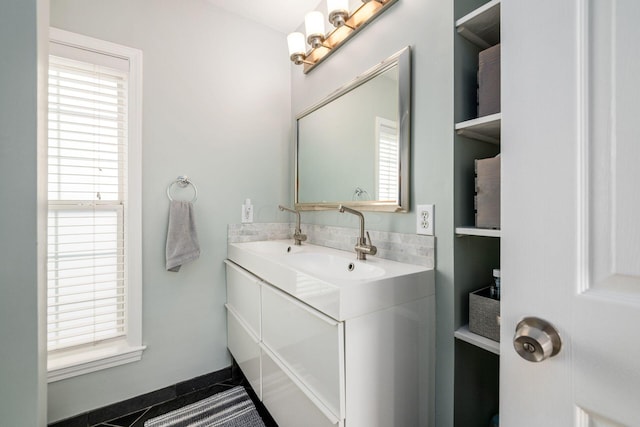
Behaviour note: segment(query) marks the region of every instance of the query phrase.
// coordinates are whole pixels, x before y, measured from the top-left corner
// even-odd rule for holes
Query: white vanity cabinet
[[[434,426],[434,297],[432,291],[421,292],[418,298],[346,318],[337,318],[321,311],[304,301],[303,293],[323,293],[322,287],[308,275],[297,272],[291,275],[284,274],[272,266],[262,272],[250,271],[251,266],[237,264],[230,255],[231,260],[226,260],[227,288],[228,348],[259,397],[280,427],[319,426],[377,427]],[[428,289],[433,289],[432,272],[426,276],[428,283],[421,284]],[[289,280],[296,280],[281,287],[273,279]],[[330,295],[333,284],[326,282],[326,293]]]
[[[237,363],[259,398],[262,399],[260,349],[261,333],[261,321],[260,280],[240,268],[228,265],[226,272],[227,280],[227,315],[228,347]]]
[[[309,307],[280,291],[231,262],[226,262],[227,296],[228,348],[255,391],[281,427],[292,426],[332,426],[343,425],[344,413],[344,346],[343,322],[338,322]]]

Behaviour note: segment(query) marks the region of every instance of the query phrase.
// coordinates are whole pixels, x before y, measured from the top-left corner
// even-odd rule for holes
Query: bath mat
[[[238,386],[229,390],[219,393],[200,401],[146,421],[143,427],[261,427],[265,426],[248,394],[242,386]]]

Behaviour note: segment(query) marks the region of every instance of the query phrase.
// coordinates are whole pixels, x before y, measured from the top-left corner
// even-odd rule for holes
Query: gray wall
[[[46,391],[44,379],[43,336],[39,325],[43,318],[38,315],[42,293],[38,290],[44,283],[38,273],[38,253],[44,249],[37,242],[37,192],[42,190],[37,181],[38,143],[38,121],[42,99],[37,97],[37,88],[46,80],[46,57],[42,48],[42,37],[48,37],[48,23],[38,14],[48,15],[48,1],[25,0],[0,3],[0,119],[0,197],[2,201],[0,212],[0,318],[0,420],[1,425],[30,426],[44,425],[46,416]]]
[[[367,229],[415,233],[415,204],[420,203],[435,203],[435,225],[437,248],[436,296],[437,326],[436,426],[453,426],[453,363],[454,341],[453,245],[454,233],[453,210],[453,0],[401,0],[306,76],[300,67],[292,65],[292,109],[294,115],[310,106],[359,74],[408,45],[412,47],[413,72],[412,109],[411,212],[407,214],[365,213]],[[343,215],[336,212],[304,212],[302,222],[357,227],[356,218],[352,215]],[[325,10],[323,1],[321,10]]]
[[[143,341],[148,346],[142,361],[50,384],[49,389],[49,420],[53,421],[229,366],[230,359],[226,349],[225,290],[223,260],[226,256],[226,224],[240,222],[241,205],[247,196],[253,200],[256,222],[290,221],[289,215],[277,211],[277,205],[291,199],[288,170],[290,163],[290,70],[285,39],[282,34],[227,13],[202,0],[57,0],[51,4],[51,26],[142,49],[144,57],[143,141]],[[189,175],[199,188],[199,198],[195,205],[198,230],[202,252],[200,259],[175,273],[164,271],[164,250],[168,212],[167,185],[179,175]]]

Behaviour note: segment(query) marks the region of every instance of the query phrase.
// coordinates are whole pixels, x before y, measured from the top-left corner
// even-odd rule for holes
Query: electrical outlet
[[[417,205],[416,212],[416,233],[423,235],[434,235],[434,204],[426,204],[424,205]]]

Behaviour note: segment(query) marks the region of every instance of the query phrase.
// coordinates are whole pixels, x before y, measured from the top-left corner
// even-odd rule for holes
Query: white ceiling
[[[265,25],[282,33],[286,34],[295,30],[303,23],[305,14],[310,11],[316,9],[321,0],[207,0],[212,4],[228,11]]]

